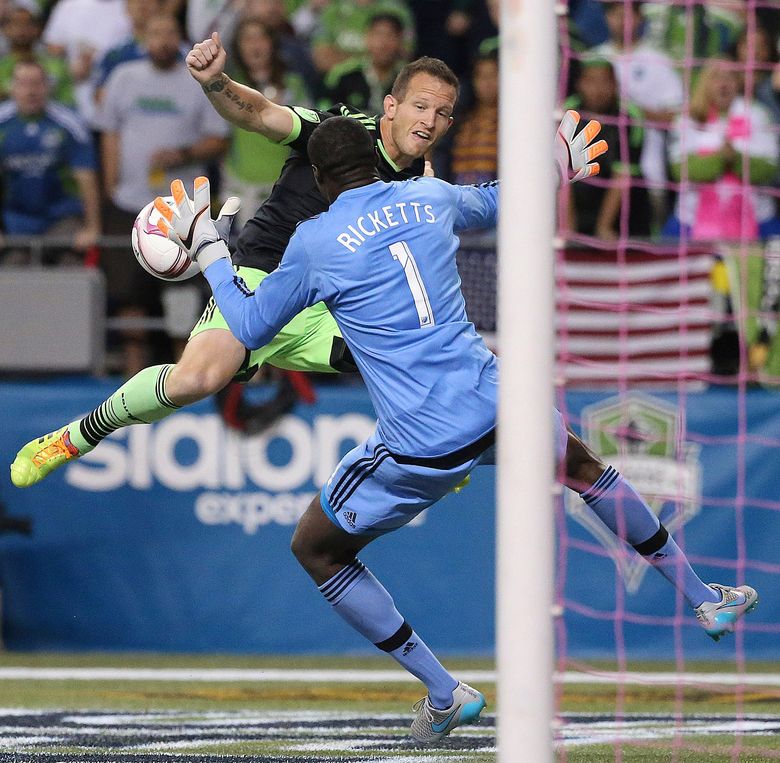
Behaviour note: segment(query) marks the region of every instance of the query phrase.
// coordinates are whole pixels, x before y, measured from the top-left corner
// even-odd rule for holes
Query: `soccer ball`
[[[167,238],[155,223],[160,219],[160,213],[154,208],[154,202],[150,202],[143,208],[134,221],[131,234],[132,248],[138,263],[151,275],[166,281],[182,281],[190,278],[199,272],[198,265],[190,260],[185,252],[176,244]],[[172,203],[174,197],[165,197],[165,202]]]

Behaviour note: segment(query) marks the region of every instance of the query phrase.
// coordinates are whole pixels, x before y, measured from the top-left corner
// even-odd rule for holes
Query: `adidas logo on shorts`
[[[352,511],[343,511],[343,516],[348,525],[354,529],[356,528],[355,522],[356,518],[356,513]]]

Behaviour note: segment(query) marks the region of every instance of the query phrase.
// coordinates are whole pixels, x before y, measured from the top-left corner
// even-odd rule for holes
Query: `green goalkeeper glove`
[[[202,272],[217,259],[229,258],[227,243],[232,222],[240,207],[240,200],[235,197],[227,198],[216,220],[210,218],[210,184],[207,178],[202,176],[195,179],[193,200],[189,198],[180,179],[174,180],[171,184],[171,191],[175,204],[170,205],[160,197],[155,198],[155,207],[162,216],[157,225],[166,236],[184,250],[190,259],[198,263]]]
[[[592,143],[601,130],[601,124],[595,120],[589,121],[581,131],[575,137],[575,133],[581,120],[579,113],[573,110],[568,110],[565,114],[558,128],[555,146],[555,156],[559,177],[559,186],[569,182],[574,182],[599,174],[600,166],[594,160],[608,150],[608,144],[603,140]],[[570,168],[575,174],[570,178]]]

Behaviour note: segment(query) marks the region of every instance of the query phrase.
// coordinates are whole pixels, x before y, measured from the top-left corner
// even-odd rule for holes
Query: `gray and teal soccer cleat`
[[[69,429],[75,424],[70,424],[43,436],[28,442],[17,454],[15,459],[10,468],[12,481],[15,486],[22,488],[31,486],[42,480],[53,471],[72,459],[84,454],[71,442]]]
[[[695,609],[696,616],[705,631],[713,640],[718,641],[721,636],[734,631],[735,623],[742,615],[750,613],[758,605],[758,594],[754,589],[748,586],[731,587],[710,582],[709,587],[722,596],[719,602],[705,602]]]
[[[453,703],[449,708],[442,710],[437,709],[432,706],[427,696],[415,703],[414,708],[417,714],[411,725],[411,735],[417,741],[424,744],[428,744],[438,741],[447,735],[456,727],[464,724],[478,722],[480,713],[486,706],[485,698],[482,693],[460,681],[453,692]]]

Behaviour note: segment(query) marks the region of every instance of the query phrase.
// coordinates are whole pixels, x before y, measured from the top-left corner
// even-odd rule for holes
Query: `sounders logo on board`
[[[581,416],[583,441],[606,462],[618,469],[634,486],[645,499],[667,529],[672,534],[700,512],[701,504],[701,471],[698,445],[682,441],[682,427],[678,410],[664,401],[639,393],[630,393],[583,408]],[[565,501],[567,513],[589,530],[610,553],[630,593],[637,591],[649,566],[638,554],[626,552],[627,547],[620,542],[573,491],[566,491]]]
[[[198,491],[194,507],[196,517],[206,525],[240,524],[246,533],[255,533],[259,526],[270,523],[294,525],[320,487],[329,477],[344,452],[367,438],[375,426],[375,419],[362,414],[318,415],[311,423],[293,415],[286,416],[260,435],[245,437],[226,429],[219,416],[181,412],[154,425],[129,427],[115,432],[94,450],[65,469],[65,481],[74,488],[92,492],[105,492],[126,488],[142,491],[157,490],[161,487],[178,492]]]

